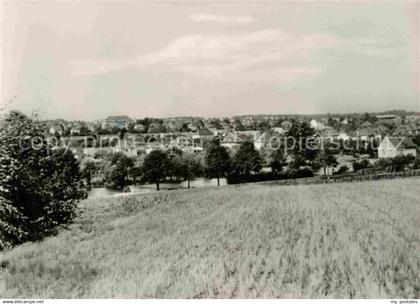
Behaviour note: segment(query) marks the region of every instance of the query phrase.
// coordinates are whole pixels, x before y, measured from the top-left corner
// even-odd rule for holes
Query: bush
[[[420,163],[419,158],[415,158],[414,156],[410,154],[411,155],[400,155],[393,158],[382,158],[375,162],[375,168],[382,170],[393,171],[398,172],[406,170],[408,167],[412,167],[415,169],[417,169]]]
[[[347,173],[349,171],[349,167],[345,165],[342,165],[342,167],[341,165],[335,173],[337,175],[341,175]]]
[[[366,159],[365,159],[359,162],[355,161],[353,164],[353,170],[356,171],[360,170],[365,169],[371,166],[369,161]]]
[[[78,163],[71,151],[59,150],[50,150],[43,132],[43,128],[21,113],[11,112],[0,121],[0,250],[27,241],[33,241],[56,232],[58,227],[70,223],[75,215],[77,202],[85,195],[80,189],[80,182],[81,178]]]
[[[241,175],[234,173],[229,174],[226,176],[227,184],[235,184],[251,182],[257,182],[275,180],[279,179],[283,179],[286,177],[283,175],[271,172],[260,172],[262,173],[247,175]]]
[[[299,169],[289,169],[284,173],[266,172],[262,172],[257,174],[245,175],[239,175],[234,173],[227,175],[227,184],[235,184],[251,182],[259,182],[266,181],[279,180],[299,178],[313,177],[314,175],[312,170],[308,167],[304,167]]]
[[[416,169],[420,169],[420,155],[417,155],[414,161],[413,168]]]
[[[390,158],[382,158],[378,160],[377,160],[374,165],[375,169],[382,171],[386,171],[390,168],[392,167],[392,159]]]
[[[290,169],[286,171],[286,178],[294,179],[295,178],[300,178],[313,177],[314,175],[312,169],[308,167],[301,167],[303,168],[295,169]]]

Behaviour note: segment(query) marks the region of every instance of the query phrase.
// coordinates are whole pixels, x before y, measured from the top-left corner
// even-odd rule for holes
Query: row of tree
[[[88,162],[83,167],[83,174],[89,183],[92,172],[96,173],[100,171],[105,181],[105,186],[124,188],[133,183],[155,183],[158,190],[163,181],[186,180],[189,188],[191,180],[198,176],[217,179],[218,185],[220,185],[220,178],[228,178],[228,181],[235,182],[252,181],[256,175],[261,174],[262,169],[267,166],[271,168],[271,178],[278,178],[286,167],[287,177],[306,176],[312,176],[314,169],[335,165],[337,161],[329,150],[324,150],[320,152],[315,149],[311,149],[305,145],[297,145],[289,152],[290,160],[287,159],[284,146],[279,145],[278,149],[257,151],[252,141],[243,141],[234,153],[222,146],[219,139],[214,139],[206,144],[203,156],[183,152],[178,149],[174,148],[167,151],[155,150],[148,154],[134,159],[128,157],[121,153],[102,155],[99,162]],[[306,123],[295,121],[287,135],[294,137],[296,141],[309,139],[314,136],[313,129]]]

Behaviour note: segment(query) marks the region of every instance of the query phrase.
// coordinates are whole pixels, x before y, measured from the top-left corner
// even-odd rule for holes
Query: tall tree
[[[338,164],[337,160],[333,153],[332,153],[328,147],[325,147],[324,149],[320,151],[317,157],[317,160],[323,169],[324,173],[324,175],[327,175],[327,169],[330,167],[336,167]]]
[[[238,150],[234,157],[233,162],[233,169],[236,174],[245,176],[247,178],[252,173],[258,173],[262,168],[262,159],[260,155],[254,146],[253,142],[249,141],[245,141],[240,145]]]
[[[44,135],[44,129],[42,125],[18,112],[11,112],[0,119],[0,249],[30,240],[37,240],[56,231],[58,226],[67,225],[74,218],[78,200],[82,198],[80,170],[78,163],[72,152],[61,149],[52,150]]]
[[[231,167],[231,161],[230,156],[226,149],[220,145],[220,141],[217,139],[213,139],[208,145],[206,149],[205,158],[205,163],[206,167],[205,169],[207,177],[212,178],[216,178],[217,180],[218,186],[220,186],[220,178],[225,176],[230,173]]]
[[[176,156],[172,161],[172,167],[174,168],[174,172],[176,176],[181,178],[187,181],[188,188],[190,188],[190,181],[201,174],[202,174],[203,170],[201,162],[199,158],[195,154],[191,153],[182,153],[182,155]]]
[[[303,159],[307,162],[310,162],[316,159],[317,154],[318,150],[318,146],[315,141],[315,130],[310,126],[308,122],[302,121],[292,120],[289,130],[285,134],[287,139],[286,146],[287,151],[291,153],[293,159]]]
[[[142,168],[143,177],[146,181],[157,184],[155,185],[158,192],[160,189],[160,183],[167,177],[170,172],[171,166],[170,161],[167,154],[163,151],[159,150],[153,150],[145,157]]]
[[[105,172],[105,180],[107,185],[114,188],[123,189],[127,187],[131,182],[132,175],[132,171],[134,167],[134,160],[122,153],[116,153],[111,155],[108,161],[109,163]]]
[[[286,165],[286,158],[284,152],[284,150],[279,148],[280,149],[276,149],[272,150],[269,156],[269,163],[268,163],[271,168],[272,172],[276,174],[280,173],[285,165]]]
[[[238,118],[237,117],[234,121],[234,126],[236,131],[244,131],[245,129],[245,128],[242,123],[242,121]]]
[[[100,167],[98,163],[94,161],[87,161],[82,164],[81,174],[82,178],[84,178],[88,186],[89,185],[90,187],[92,180],[92,176],[98,173]]]

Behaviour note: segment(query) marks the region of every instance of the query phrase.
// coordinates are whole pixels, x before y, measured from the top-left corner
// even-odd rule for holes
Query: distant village
[[[233,150],[245,141],[252,141],[257,150],[263,150],[273,136],[284,136],[292,120],[306,121],[315,131],[316,136],[327,141],[357,141],[369,142],[376,141],[377,150],[369,152],[371,157],[380,158],[386,158],[409,154],[416,156],[418,147],[418,136],[420,132],[420,113],[410,113],[403,111],[394,111],[394,114],[384,113],[379,114],[363,113],[364,114],[299,116],[283,115],[248,115],[225,118],[211,118],[195,117],[153,118],[134,119],[128,116],[110,116],[104,119],[90,122],[80,121],[66,121],[61,119],[44,121],[49,136],[57,136],[67,143],[71,141],[70,148],[80,156],[92,156],[99,150],[106,150],[110,152],[121,152],[131,157],[150,152],[155,149],[168,149],[175,146],[189,152],[199,153],[203,151],[203,142],[216,137],[220,138],[222,146]],[[123,141],[117,139],[124,132]]]

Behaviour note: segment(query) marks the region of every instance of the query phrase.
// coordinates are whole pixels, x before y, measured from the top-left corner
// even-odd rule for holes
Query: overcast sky
[[[170,2],[135,1],[125,2],[96,1],[72,2],[11,2],[2,3],[2,101],[18,95],[11,107],[29,112],[36,109],[49,118],[82,119],[88,120],[102,118],[108,115],[126,114],[133,117],[158,117],[186,115],[211,116],[228,116],[240,114],[260,114],[346,112],[379,111],[398,108],[420,111],[419,88],[419,3],[413,2],[305,2],[267,2],[263,4],[246,1]]]

